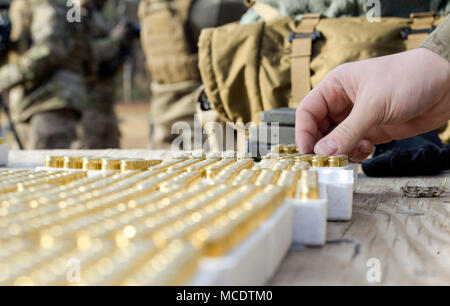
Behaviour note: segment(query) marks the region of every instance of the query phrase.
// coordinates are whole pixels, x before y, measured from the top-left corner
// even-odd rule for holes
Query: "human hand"
[[[349,154],[356,162],[366,158],[372,153],[374,145],[421,134],[441,127],[450,117],[450,63],[437,54],[427,49],[420,48],[414,50],[394,55],[341,65],[331,72],[325,78],[298,106],[296,118],[296,142],[302,153],[314,153],[321,155]]]

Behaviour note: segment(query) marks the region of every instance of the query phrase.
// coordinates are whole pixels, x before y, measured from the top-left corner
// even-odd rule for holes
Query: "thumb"
[[[314,150],[317,155],[327,156],[339,154],[347,154],[353,151],[360,142],[373,126],[374,124],[370,117],[369,113],[359,107],[355,106],[349,116],[331,132],[325,137],[317,143]]]

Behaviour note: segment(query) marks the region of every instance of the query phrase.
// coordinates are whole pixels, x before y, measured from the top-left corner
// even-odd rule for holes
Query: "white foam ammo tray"
[[[354,178],[354,174],[353,170],[340,170],[340,168],[323,168],[319,173],[319,182],[321,190],[325,190],[328,201],[327,219],[330,221],[349,221],[352,217],[354,185],[355,187]]]
[[[320,195],[318,200],[310,200],[290,199],[286,200],[289,204],[293,206],[293,243],[296,244],[312,246],[320,246],[326,244],[327,219],[328,203],[326,187],[321,185],[320,188]]]
[[[356,186],[358,178],[359,168],[359,164],[357,163],[349,163],[349,165],[342,167],[332,167],[334,168],[326,167],[313,167],[309,170],[314,170],[319,172],[319,176],[321,172],[331,170],[349,170],[353,171],[354,182],[354,186]]]
[[[202,259],[199,265],[199,271],[191,283],[191,285],[198,286],[252,286],[264,285],[274,274],[282,260],[287,253],[292,243],[293,213],[293,206],[286,201],[273,215],[270,219],[261,224],[259,228],[226,256],[219,258],[208,258]]]
[[[282,260],[288,251],[292,243],[313,246],[320,246],[325,244],[326,240],[327,218],[327,207],[326,190],[322,188],[320,199],[316,200],[307,200],[287,199],[269,220],[265,222],[250,236],[246,239],[236,248],[226,256],[219,258],[208,258],[201,260],[199,267],[200,271],[190,284],[194,286],[235,286],[264,285],[273,276]]]
[[[65,169],[54,168],[42,167],[38,167],[34,169],[37,171],[49,171],[58,172],[58,171],[62,172],[66,171],[75,172],[84,172],[84,170],[72,169],[69,170]],[[87,171],[87,177],[89,178],[101,176],[105,173],[101,170],[91,170]],[[117,171],[117,173],[121,173],[121,171]]]

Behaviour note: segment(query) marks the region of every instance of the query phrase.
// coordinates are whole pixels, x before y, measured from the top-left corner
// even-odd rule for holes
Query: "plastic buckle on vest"
[[[307,38],[311,38],[313,42],[318,39],[322,37],[321,33],[317,30],[311,33],[301,33],[291,32],[288,37],[289,42],[292,43],[294,39]]]
[[[406,40],[410,34],[429,34],[433,32],[436,28],[436,26],[433,26],[429,29],[424,29],[416,30],[412,30],[411,27],[409,27],[405,29],[400,32],[402,37],[402,38]]]
[[[200,104],[200,109],[205,112],[207,111],[211,111],[212,109],[211,103],[207,96],[206,95],[205,91],[203,90],[200,95],[198,99],[198,103]]]

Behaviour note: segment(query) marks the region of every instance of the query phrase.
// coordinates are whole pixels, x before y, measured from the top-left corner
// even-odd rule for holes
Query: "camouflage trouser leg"
[[[77,138],[76,128],[78,121],[78,117],[77,113],[69,110],[61,110],[57,111],[53,111],[38,113],[32,116],[29,123],[22,123],[17,126],[18,132],[23,142],[26,149],[34,149],[38,150],[49,149],[70,149]]]
[[[101,149],[120,148],[120,132],[117,118],[113,110],[108,111],[92,110],[83,111],[83,115],[80,134],[80,141],[76,148],[83,149]]]
[[[196,81],[187,81],[187,82],[165,85],[152,83],[152,91],[153,97],[151,102],[150,113],[151,120],[150,145],[151,149],[170,149],[172,142],[180,135],[172,135],[172,126],[177,122],[187,122],[192,128],[194,123],[194,115],[196,111],[196,98],[201,84]]]

